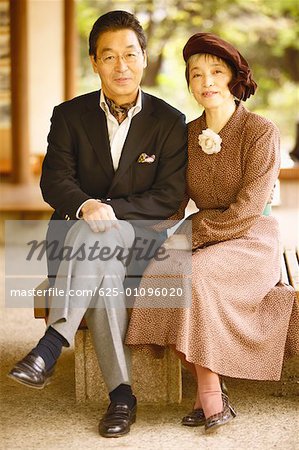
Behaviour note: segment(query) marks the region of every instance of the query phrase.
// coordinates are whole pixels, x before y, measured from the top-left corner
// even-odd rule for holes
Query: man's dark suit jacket
[[[44,200],[55,209],[52,220],[76,219],[76,213],[80,205],[89,198],[101,199],[112,206],[118,219],[127,220],[158,220],[170,217],[178,208],[183,197],[185,189],[185,174],[187,155],[187,137],[185,119],[183,114],[162,100],[142,92],[142,110],[132,120],[122,153],[117,171],[113,169],[105,112],[99,107],[100,91],[96,91],[75,98],[54,108],[48,140],[48,147],[42,170],[41,187]],[[153,163],[141,163],[137,160],[143,152],[149,156],[156,155]],[[65,233],[70,228],[66,222]]]

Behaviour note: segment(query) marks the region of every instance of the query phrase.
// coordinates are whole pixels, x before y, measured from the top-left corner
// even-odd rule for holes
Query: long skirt
[[[270,217],[261,217],[244,237],[219,243],[198,250],[189,256],[187,251],[169,250],[168,258],[163,261],[152,261],[144,274],[139,291],[141,295],[137,295],[126,338],[126,345],[142,347],[150,344],[156,346],[174,345],[178,351],[183,353],[188,361],[208,368],[214,372],[225,376],[261,380],[279,380],[281,373],[284,357],[299,354],[299,311],[295,293],[293,288],[280,282],[280,253],[278,243],[278,226],[276,220]],[[175,288],[177,294],[179,285],[183,293],[180,305],[177,297],[161,296],[162,290]],[[181,269],[191,257],[191,274]],[[159,295],[155,296],[155,289]]]

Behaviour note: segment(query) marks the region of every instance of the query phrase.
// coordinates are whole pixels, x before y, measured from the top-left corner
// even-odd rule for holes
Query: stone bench
[[[156,358],[151,354],[133,350],[132,353],[132,367],[133,389],[138,399],[139,403],[157,403],[164,404],[180,403],[182,396],[181,364],[179,360],[171,350],[167,349],[162,358]],[[84,402],[88,400],[94,400],[104,402],[108,399],[108,393],[101,374],[91,340],[90,333],[83,318],[75,337],[75,380],[76,398],[77,402]],[[39,296],[34,299],[35,306],[34,311],[35,318],[41,318],[47,320],[49,311],[46,298]],[[47,278],[36,288],[45,291],[49,286]]]
[[[132,382],[133,390],[138,399],[138,403],[180,403],[182,396],[182,392],[181,365],[179,360],[171,350],[167,349],[163,357],[158,359],[149,354],[133,350],[132,353]],[[79,402],[84,402],[88,400],[103,401],[107,401],[108,395],[98,364],[96,356],[93,348],[89,331],[85,329],[77,331],[75,339],[75,356],[76,400]]]
[[[132,367],[133,387],[134,391],[137,396],[140,403],[180,403],[182,396],[182,385],[181,362],[168,348],[161,359],[154,358],[151,354],[135,351],[132,352]],[[106,401],[108,397],[105,385],[102,378],[91,340],[90,334],[83,320],[75,338],[75,371],[76,401],[83,402],[90,400],[101,401]],[[281,264],[282,278],[283,282],[291,285],[295,288],[298,301],[299,301],[299,252],[293,248],[284,250]],[[35,308],[34,312],[36,318],[47,318],[48,314],[47,304],[41,305],[41,296],[35,299]],[[287,367],[282,380],[290,378],[290,372],[296,371],[298,366],[298,358]],[[48,280],[46,280],[37,288],[46,289],[48,285]]]

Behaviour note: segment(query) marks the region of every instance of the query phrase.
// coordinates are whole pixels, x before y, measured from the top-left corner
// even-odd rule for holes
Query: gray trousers
[[[117,248],[128,249],[134,241],[134,229],[128,222],[120,221],[120,229],[113,228],[105,233],[94,233],[85,221],[81,220],[72,226],[67,235],[64,243],[65,253],[72,256],[61,260],[54,287],[59,294],[50,298],[50,312],[47,325],[56,329],[71,345],[84,314],[90,332],[101,371],[109,392],[116,388],[120,383],[131,384],[131,363],[130,350],[123,344],[128,324],[128,316],[125,301],[125,295],[123,283],[126,273],[126,268],[124,262],[116,257]],[[102,251],[102,257],[96,257]]]

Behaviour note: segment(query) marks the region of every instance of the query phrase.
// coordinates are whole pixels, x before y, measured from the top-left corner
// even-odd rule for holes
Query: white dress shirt
[[[131,108],[128,112],[127,116],[120,125],[116,118],[112,115],[106,102],[103,90],[101,90],[100,97],[100,103],[99,105],[104,112],[106,116],[110,147],[114,170],[116,171],[118,168],[119,162],[125,141],[131,124],[132,118],[140,112],[142,108],[142,99],[141,90],[139,89],[137,98],[136,105]],[[84,204],[91,200],[89,199],[80,205],[76,213],[76,217],[79,219],[80,211]]]

